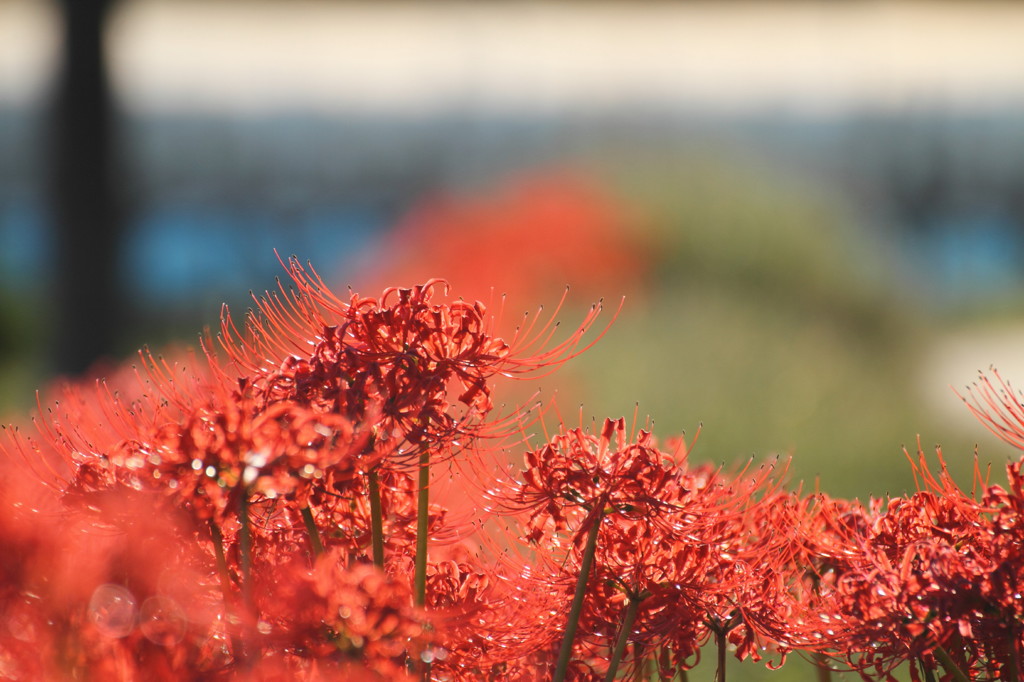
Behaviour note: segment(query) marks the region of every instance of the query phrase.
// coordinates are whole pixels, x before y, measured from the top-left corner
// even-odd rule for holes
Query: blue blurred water
[[[50,278],[50,262],[47,256],[51,246],[49,235],[46,229],[40,205],[28,199],[22,199],[0,203],[0,286],[14,290],[30,288]]]
[[[915,266],[922,280],[931,291],[932,303],[948,305],[968,304],[984,299],[1007,295],[1020,290],[1024,284],[1024,270],[1021,266],[1021,255],[1024,251],[1024,234],[1021,227],[1000,212],[980,210],[972,214],[956,214],[939,217],[925,235],[915,235],[903,240],[904,257]]]
[[[125,255],[126,279],[137,286],[136,295],[151,301],[167,304],[182,299],[237,297],[240,292],[273,287],[275,277],[283,273],[274,251],[284,258],[293,255],[312,262],[324,273],[335,273],[354,262],[388,219],[379,213],[364,209],[342,206],[313,207],[286,222],[264,211],[215,207],[166,205],[158,207],[139,221],[127,242]]]
[[[236,299],[250,289],[274,287],[274,278],[283,273],[274,250],[283,258],[293,255],[312,262],[325,274],[335,274],[355,265],[360,255],[391,219],[380,211],[348,206],[319,206],[290,217],[287,221],[256,208],[245,210],[214,206],[156,205],[132,224],[124,244],[122,281],[134,304],[171,306],[188,301]],[[51,240],[40,205],[24,199],[0,206],[0,286],[12,291],[31,290],[45,285],[51,274]]]

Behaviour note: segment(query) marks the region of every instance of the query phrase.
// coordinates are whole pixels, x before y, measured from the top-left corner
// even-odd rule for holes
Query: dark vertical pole
[[[122,217],[117,194],[111,97],[104,52],[104,23],[114,0],[61,0],[59,5],[63,22],[63,47],[50,131],[51,157],[49,184],[49,205],[54,226],[56,275],[54,317],[51,328],[54,340],[52,351],[57,371],[75,373],[86,369],[95,359],[111,352],[120,320],[121,301],[116,281]]]

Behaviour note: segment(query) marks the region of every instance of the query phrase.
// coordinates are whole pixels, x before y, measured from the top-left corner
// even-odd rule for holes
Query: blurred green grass
[[[969,487],[974,445],[983,429],[967,432],[933,414],[920,398],[921,351],[941,333],[941,323],[905,286],[901,265],[856,222],[857,217],[819,187],[752,166],[731,165],[718,158],[689,157],[685,161],[618,165],[611,182],[642,215],[640,239],[647,244],[654,262],[646,299],[627,303],[620,318],[601,342],[566,368],[577,391],[566,395],[568,404],[578,397],[588,417],[631,415],[638,401],[640,415],[650,415],[661,437],[703,428],[693,456],[698,460],[732,463],[751,457],[791,456],[790,480],[843,497],[898,495],[915,489],[902,447],[915,451],[918,435],[928,452],[939,442],[958,481]]]
[[[8,417],[26,409],[32,402],[35,391],[45,376],[45,344],[39,343],[45,322],[38,311],[43,307],[39,295],[0,288],[0,418]]]

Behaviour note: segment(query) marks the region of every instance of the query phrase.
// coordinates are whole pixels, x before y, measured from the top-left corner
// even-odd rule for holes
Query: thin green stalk
[[[656,650],[653,650],[650,657],[646,659],[645,663],[646,673],[646,680],[661,680],[657,659]]]
[[[260,647],[255,634],[255,624],[257,617],[252,580],[252,565],[253,561],[252,550],[253,543],[252,528],[249,511],[249,500],[248,489],[244,489],[240,498],[239,509],[239,518],[240,526],[238,535],[239,551],[239,564],[242,600],[242,631],[248,643],[246,652],[246,656],[242,663],[242,668],[247,668],[261,657]]]
[[[220,580],[221,588],[225,601],[225,605],[228,606],[232,600],[231,595],[231,580],[229,571],[227,565],[223,544],[223,535],[215,522],[211,519],[209,523],[211,535],[213,542],[218,572]]]
[[[629,603],[626,609],[619,635],[612,654],[607,674],[605,678],[605,682],[611,682],[615,679],[620,662],[625,649],[635,621],[638,614],[641,598],[630,598]]]
[[[427,552],[427,539],[429,524],[429,482],[430,478],[429,463],[430,456],[429,449],[424,448],[420,455],[419,464],[419,482],[417,516],[417,530],[415,564],[414,581],[414,593],[415,603],[420,606],[425,605]]]
[[[429,526],[429,494],[430,472],[430,449],[424,448],[420,455],[418,483],[419,487],[417,501],[417,526],[416,549],[414,573],[414,597],[416,605],[421,606],[425,605],[426,589],[427,546]],[[431,663],[418,658],[416,662],[422,682],[429,682],[431,675]],[[374,550],[375,562],[377,556],[383,557],[383,550],[381,546],[380,551]]]
[[[947,651],[939,644],[932,652],[935,657],[943,666],[947,673],[951,674],[956,682],[969,682],[969,678],[966,675],[955,662]]]
[[[233,604],[232,583],[224,549],[224,536],[212,518],[209,523],[210,531],[213,544],[225,610],[230,619],[235,610]],[[246,656],[241,638],[232,630],[230,636],[232,651],[237,660],[244,662]]]
[[[252,569],[252,535],[249,517],[249,507],[248,494],[244,491],[240,498],[239,511],[239,517],[240,527],[238,536],[239,548],[239,558],[241,589],[243,605],[246,611],[246,619],[252,618],[254,614],[254,604],[251,579]]]
[[[311,510],[307,505],[300,510],[309,538],[313,553],[314,560],[324,553],[324,547]]]
[[[598,535],[603,514],[603,510],[599,510],[588,533],[577,583],[554,675],[552,682],[563,682],[566,676],[572,652],[572,646],[581,613],[588,580],[596,549]]]
[[[726,632],[724,628],[715,629],[715,638],[717,649],[717,666],[715,678],[715,682],[726,682]]]
[[[1010,680],[1016,680],[1020,679],[1020,668],[1016,634],[1012,633],[1008,638],[1009,656],[1005,666],[1006,670],[1005,679]]]
[[[816,652],[813,656],[814,662],[817,669],[817,674],[818,682],[831,682],[831,670],[828,666],[829,657],[820,652]]]
[[[383,518],[381,494],[379,479],[376,468],[368,472],[371,524],[371,538],[373,562],[376,566],[383,568],[384,562]]]
[[[923,659],[919,657],[918,660],[919,666],[923,674],[925,682],[936,682],[934,671],[928,667]]]

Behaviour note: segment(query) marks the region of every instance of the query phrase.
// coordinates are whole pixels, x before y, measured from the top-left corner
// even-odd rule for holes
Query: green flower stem
[[[577,583],[554,675],[551,682],[564,682],[571,656],[573,642],[581,613],[588,581],[596,550],[598,536],[603,515],[603,509],[597,515],[588,533]]]
[[[430,472],[430,449],[424,448],[420,455],[419,464],[417,507],[417,528],[414,576],[414,597],[416,605],[421,606],[425,605],[426,586],[427,551],[429,524],[429,494]],[[422,682],[429,682],[431,675],[431,663],[417,659],[416,663]],[[375,561],[377,556],[383,557],[383,548],[378,552],[375,545],[374,553]]]
[[[715,677],[715,682],[726,682],[726,630],[723,628],[717,628],[715,631],[715,638],[717,650],[717,667]]]
[[[231,602],[231,580],[226,561],[226,557],[223,545],[224,540],[223,535],[213,519],[211,519],[209,523],[211,535],[213,542],[218,572],[220,579],[222,593],[224,597],[226,605]]]
[[[814,661],[817,671],[818,682],[831,682],[831,670],[828,665],[829,659],[826,655],[820,652],[815,652],[813,656]]]
[[[300,512],[309,538],[313,553],[314,560],[324,553],[324,547],[311,510],[308,506],[301,508]]]
[[[644,666],[646,675],[643,679],[652,681],[661,679],[657,659],[657,652],[655,648],[651,653],[650,657],[645,660]]]
[[[951,674],[956,682],[969,682],[969,678],[965,674],[954,661],[948,652],[939,644],[932,652],[935,657],[943,666],[947,673]]]
[[[238,536],[241,589],[243,605],[246,610],[246,619],[252,618],[255,613],[251,579],[252,569],[252,534],[249,516],[249,503],[247,491],[243,491],[240,498],[239,511],[239,517],[240,527]]]
[[[371,524],[371,538],[373,563],[379,568],[383,568],[384,562],[383,517],[380,485],[377,470],[373,469],[368,472]]]
[[[239,520],[240,526],[238,534],[239,556],[239,566],[242,602],[242,631],[247,642],[246,647],[246,656],[242,663],[242,668],[247,668],[255,663],[261,656],[259,644],[255,636],[255,624],[258,619],[252,583],[253,547],[252,525],[249,512],[250,507],[249,494],[249,487],[244,487],[239,502]]]
[[[419,464],[419,482],[417,516],[417,530],[414,579],[414,593],[415,603],[420,606],[425,605],[427,552],[427,538],[429,526],[429,485],[430,475],[429,466],[430,454],[428,449],[424,448],[420,455]]]
[[[605,678],[605,682],[613,682],[617,673],[618,667],[625,649],[635,621],[638,614],[640,604],[642,599],[638,597],[630,599],[624,615],[620,632],[611,657],[607,674]]]
[[[1015,633],[1009,637],[1007,642],[1009,649],[1009,655],[1006,664],[1006,679],[1016,680],[1020,678],[1020,669],[1018,649],[1016,642],[1017,638]]]
[[[918,662],[924,678],[925,682],[936,682],[934,671],[927,666],[923,659],[919,657]]]
[[[224,536],[212,518],[209,522],[210,531],[214,549],[221,588],[226,613],[230,616],[234,613],[232,583],[224,549]],[[236,632],[232,630],[230,635],[232,651],[237,660],[244,661],[246,657],[242,641]]]

